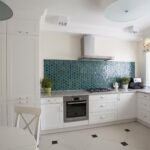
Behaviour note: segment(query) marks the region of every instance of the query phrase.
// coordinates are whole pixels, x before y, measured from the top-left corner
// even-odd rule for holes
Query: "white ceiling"
[[[127,35],[128,34],[124,32],[124,28],[125,28],[132,25],[136,26],[140,29],[141,33],[142,34],[137,36],[146,36],[150,35],[150,31],[149,33],[148,30],[150,26],[150,13],[137,20],[129,22],[123,23],[113,22],[109,20],[107,20],[104,16],[104,11],[107,6],[112,2],[116,0],[2,0],[4,1],[11,6],[15,14],[18,10],[22,10],[26,12],[36,14],[34,13],[39,13],[39,16],[46,9],[48,10],[48,14],[54,16],[52,15],[65,16],[69,17],[70,21],[70,25],[67,30],[67,28],[63,29],[61,27],[61,30],[67,31],[71,31],[71,28],[79,32],[80,27],[80,31],[86,29],[83,33],[87,31],[92,30],[95,35],[97,30],[98,35],[102,30],[107,30],[112,33],[112,37],[114,33],[115,36],[117,31],[119,37],[119,34],[123,34]],[[47,30],[49,29],[52,30],[52,29],[59,30],[58,26],[56,28],[43,22],[42,25],[44,25],[40,28]],[[132,36],[134,35],[130,35],[128,36]]]

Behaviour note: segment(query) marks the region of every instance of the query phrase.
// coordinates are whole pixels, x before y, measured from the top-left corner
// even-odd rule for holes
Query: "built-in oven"
[[[88,120],[89,118],[89,96],[87,95],[82,95],[80,96],[65,96],[63,97],[64,101],[64,122],[70,122],[77,121]]]

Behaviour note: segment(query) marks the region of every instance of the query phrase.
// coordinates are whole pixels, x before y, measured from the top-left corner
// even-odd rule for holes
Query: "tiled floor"
[[[150,129],[149,129],[138,123],[134,122],[132,123],[125,124],[110,126],[97,128],[84,130],[69,132],[54,134],[45,135],[41,136],[40,146],[40,150],[150,150]]]

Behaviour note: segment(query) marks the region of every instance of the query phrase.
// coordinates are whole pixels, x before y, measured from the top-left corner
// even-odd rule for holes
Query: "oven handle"
[[[77,104],[86,104],[86,102],[71,102],[67,103],[68,105]]]

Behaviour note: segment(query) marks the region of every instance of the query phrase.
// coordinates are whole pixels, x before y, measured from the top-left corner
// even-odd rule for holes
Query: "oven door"
[[[64,114],[64,122],[69,122],[76,121],[87,120],[88,118],[88,102],[87,100],[84,100],[80,101],[66,101],[64,105],[65,105]]]

